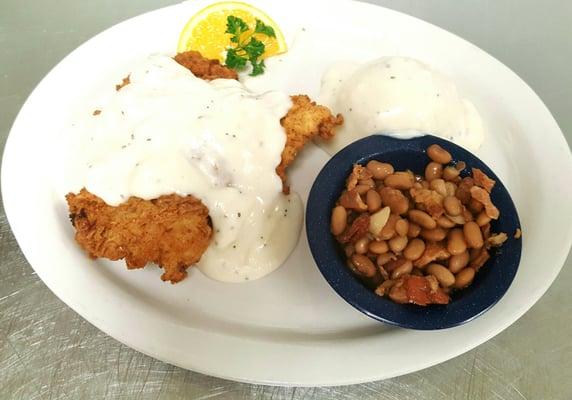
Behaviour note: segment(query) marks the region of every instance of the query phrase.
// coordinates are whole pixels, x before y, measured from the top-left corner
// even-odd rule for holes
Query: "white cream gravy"
[[[279,92],[253,93],[247,90],[238,81],[223,79],[206,82],[196,77],[168,56],[150,56],[131,71],[129,84],[111,96],[106,104],[100,105],[101,114],[84,116],[75,124],[76,150],[80,155],[70,167],[75,177],[74,192],[84,187],[111,205],[119,205],[131,196],[152,199],[167,194],[192,195],[202,200],[209,210],[214,232],[210,246],[198,264],[201,271],[213,279],[228,282],[240,282],[261,278],[281,265],[296,245],[302,222],[303,208],[298,194],[282,195],[282,182],[275,171],[287,138],[279,122],[291,106],[290,96]]]

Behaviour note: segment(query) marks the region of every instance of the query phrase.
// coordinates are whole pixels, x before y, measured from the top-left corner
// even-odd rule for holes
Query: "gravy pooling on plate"
[[[279,122],[292,105],[290,97],[280,92],[250,93],[236,80],[218,79],[208,82],[196,77],[168,56],[152,56],[135,66],[129,78],[130,84],[115,93],[96,115],[81,118],[76,125],[77,147],[81,153],[73,167],[77,189],[85,187],[110,205],[119,205],[132,196],[150,200],[173,192],[180,195],[193,194],[207,206],[213,223],[214,234],[210,245],[198,264],[202,272],[214,279],[227,282],[238,282],[260,278],[271,272],[283,263],[297,243],[302,220],[302,204],[297,194],[283,195],[282,182],[275,169],[280,162],[287,136]]]

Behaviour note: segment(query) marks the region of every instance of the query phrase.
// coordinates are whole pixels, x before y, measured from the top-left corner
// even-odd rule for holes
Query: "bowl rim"
[[[369,317],[384,323],[405,328],[420,330],[433,330],[450,328],[464,324],[478,317],[494,306],[506,293],[513,281],[519,266],[522,250],[522,240],[513,238],[512,232],[521,227],[516,208],[508,191],[496,174],[479,158],[465,149],[447,140],[428,134],[406,139],[402,139],[382,134],[374,134],[351,143],[335,154],[324,166],[314,181],[308,198],[306,210],[306,233],[310,250],[315,262],[323,277],[339,296],[355,308]],[[438,144],[454,154],[453,160],[463,160],[467,166],[464,172],[473,167],[479,168],[492,179],[496,181],[491,196],[501,211],[502,218],[497,221],[510,226],[515,230],[505,230],[510,237],[492,257],[475,279],[475,283],[462,291],[447,306],[433,305],[424,307],[408,304],[397,304],[386,298],[379,297],[370,289],[363,285],[347,267],[342,257],[337,243],[330,232],[330,214],[354,163],[364,163],[372,159],[383,161],[383,157],[411,152],[421,155],[425,153],[425,149],[432,144]],[[502,261],[502,269],[488,268],[497,266]],[[430,158],[424,157],[424,164],[428,163]],[[479,282],[484,284],[475,286]]]

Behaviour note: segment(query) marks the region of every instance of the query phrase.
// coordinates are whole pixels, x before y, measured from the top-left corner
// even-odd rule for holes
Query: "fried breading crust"
[[[198,51],[188,51],[186,52],[179,53],[173,58],[176,62],[190,70],[196,77],[206,80],[223,79],[233,79],[237,80],[238,76],[236,71],[222,65],[218,60],[214,60],[203,57]]]
[[[127,77],[122,78],[122,82],[120,84],[116,84],[115,87],[116,91],[118,91],[122,89],[125,86],[129,84],[130,84],[130,75],[125,76]]]
[[[335,127],[343,123],[343,118],[340,114],[333,116],[330,110],[324,106],[318,105],[305,95],[291,96],[292,102],[292,106],[287,113],[281,120],[281,124],[284,128],[287,136],[287,140],[281,156],[281,162],[276,169],[277,173],[283,181],[283,193],[289,193],[289,187],[287,183],[286,169],[294,160],[299,152],[304,146],[309,141],[317,135],[324,139],[329,139],[335,135]]]
[[[214,60],[203,57],[198,51],[188,51],[186,52],[178,53],[173,59],[178,63],[192,72],[197,77],[204,80],[225,79],[231,79],[238,80],[238,75],[236,71],[220,64],[219,60]],[[121,79],[123,81],[115,86],[116,90],[118,91],[130,83],[130,77],[129,75]]]
[[[103,200],[83,188],[78,195],[69,192],[66,198],[72,223],[76,230],[75,239],[88,253],[91,258],[105,257],[112,260],[125,259],[128,269],[144,268],[151,261],[164,269],[161,279],[173,283],[179,282],[186,277],[188,267],[198,262],[209,244],[212,234],[207,207],[199,200],[192,196],[165,195],[153,200],[144,200],[133,196],[126,202],[116,207],[107,205]]]

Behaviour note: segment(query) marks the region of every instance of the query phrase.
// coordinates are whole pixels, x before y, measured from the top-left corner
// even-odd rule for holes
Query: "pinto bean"
[[[408,189],[412,188],[414,183],[414,179],[413,175],[406,172],[395,172],[392,174],[387,176],[384,181],[385,186],[397,189],[402,189],[400,190]]]
[[[407,234],[408,238],[414,238],[418,237],[422,229],[419,225],[412,222],[409,222],[409,226]]]
[[[410,241],[409,242],[403,252],[403,255],[406,259],[414,261],[421,257],[426,248],[425,243],[423,240],[415,238]]]
[[[378,266],[382,266],[393,260],[396,260],[397,256],[393,253],[391,252],[388,252],[381,254],[377,257],[376,262],[376,263]]]
[[[442,216],[437,219],[437,224],[439,227],[448,229],[449,228],[453,228],[456,224],[455,222],[445,216]]]
[[[429,241],[437,242],[443,240],[447,237],[447,234],[448,230],[438,227],[437,228],[431,229],[423,229],[421,232],[421,237]]]
[[[389,175],[394,173],[394,169],[392,165],[387,163],[383,163],[376,160],[372,160],[367,163],[366,167],[371,173],[375,179],[382,180],[386,178]]]
[[[400,236],[406,236],[409,229],[409,223],[407,219],[401,219],[396,222],[395,227],[396,233]]]
[[[442,178],[443,168],[442,164],[434,162],[430,162],[425,169],[425,179],[429,182],[430,182],[435,179]]]
[[[374,212],[378,211],[381,207],[382,203],[381,197],[378,192],[372,189],[370,189],[366,194],[366,203],[368,207],[368,211],[370,212]]]
[[[370,239],[366,236],[360,239],[356,242],[354,246],[355,250],[355,253],[360,254],[365,254],[368,252]]]
[[[389,217],[387,222],[380,232],[379,238],[383,240],[388,240],[392,238],[395,234],[395,225],[397,221],[400,218],[396,215],[392,214]]]
[[[477,216],[476,221],[476,222],[481,228],[489,223],[490,223],[491,219],[486,213],[487,212],[483,211]]]
[[[443,174],[442,176],[445,181],[451,181],[458,177],[460,175],[460,171],[458,171],[455,167],[449,166],[448,166],[443,169]]]
[[[385,253],[389,251],[389,247],[386,241],[374,241],[376,240],[369,242],[369,251],[372,253],[377,254],[381,254]]]
[[[465,252],[455,255],[453,255],[449,258],[448,263],[449,270],[453,273],[457,273],[467,266],[470,260],[469,252],[465,250]]]
[[[437,144],[433,144],[427,148],[426,152],[430,159],[437,163],[442,164],[447,164],[452,161],[452,157],[450,153]]]
[[[428,229],[434,229],[437,225],[436,221],[428,214],[426,212],[418,210],[410,210],[408,215],[410,220],[423,228]]]
[[[406,260],[402,263],[392,271],[391,275],[391,279],[397,279],[406,274],[408,274],[412,272],[413,266],[412,262],[410,260]]]
[[[366,277],[373,277],[376,273],[376,268],[374,264],[367,256],[360,254],[355,254],[351,257],[351,261],[353,265],[360,274]]]
[[[457,197],[453,196],[448,196],[443,199],[443,205],[448,215],[455,216],[460,215],[462,212],[462,205],[460,201]]]
[[[337,206],[332,210],[331,225],[331,230],[332,234],[337,235],[341,234],[345,229],[347,225],[347,212],[345,208],[341,206]]]
[[[452,286],[457,289],[461,289],[466,287],[471,284],[474,278],[475,274],[475,270],[472,268],[465,268],[455,275],[455,282]]]
[[[409,201],[407,197],[399,190],[388,187],[385,187],[381,189],[380,188],[379,192],[383,205],[390,207],[392,213],[399,215],[401,215],[407,212],[409,208]]]
[[[442,265],[435,263],[431,263],[426,267],[426,271],[430,274],[436,277],[439,282],[441,286],[445,288],[451,286],[455,283],[456,279],[452,272]]]
[[[389,247],[393,252],[397,254],[402,252],[405,248],[406,247],[408,242],[408,238],[405,236],[396,236],[391,239],[390,239],[388,243]]]
[[[457,255],[462,253],[466,251],[467,247],[464,236],[463,232],[460,228],[455,228],[450,231],[448,236],[447,249],[452,255]]]
[[[464,237],[468,247],[474,249],[483,247],[484,243],[483,236],[480,228],[478,224],[474,221],[470,221],[465,224],[463,228]]]

